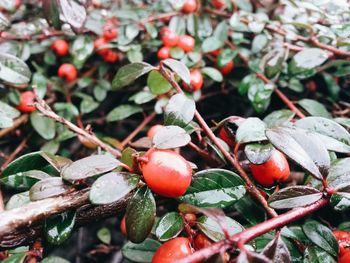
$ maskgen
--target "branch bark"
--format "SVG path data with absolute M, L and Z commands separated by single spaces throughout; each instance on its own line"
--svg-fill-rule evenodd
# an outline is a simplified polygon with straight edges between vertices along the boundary
M 117 213 L 123 210 L 131 197 L 132 193 L 129 194 L 119 201 L 106 205 L 94 206 L 89 203 L 88 195 L 89 189 L 85 189 L 62 196 L 50 198 L 30 203 L 21 207 L 0 213 L 0 250 L 16 247 L 22 245 L 27 244 L 42 236 L 43 234 L 41 225 L 44 219 L 71 209 L 77 209 L 76 228 L 109 217 L 117 215 Z

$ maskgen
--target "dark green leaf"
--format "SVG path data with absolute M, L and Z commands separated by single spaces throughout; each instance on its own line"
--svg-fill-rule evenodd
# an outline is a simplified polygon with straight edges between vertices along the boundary
M 209 169 L 198 172 L 194 175 L 190 186 L 187 191 L 183 196 L 179 198 L 182 202 L 184 202 L 200 207 L 211 207 L 224 208 L 230 206 L 242 197 L 246 193 L 243 180 L 236 174 L 234 172 L 222 169 Z
M 85 21 L 86 17 L 86 11 L 84 6 L 79 4 L 73 0 L 61 0 L 57 2 L 59 6 L 63 15 L 68 23 L 73 27 L 78 29 L 82 27 Z
M 324 250 L 335 257 L 339 256 L 338 255 L 338 249 L 339 251 L 338 243 L 331 230 L 325 226 L 316 221 L 312 220 L 307 222 L 303 225 L 303 230 L 306 235 L 315 245 Z
M 150 233 L 154 224 L 155 220 L 156 210 L 156 205 L 155 200 L 150 189 L 145 186 L 137 191 L 133 197 L 129 202 L 126 209 L 126 227 L 128 239 L 132 242 L 136 243 L 140 243 L 144 241 Z
M 302 107 L 309 113 L 314 116 L 324 117 L 327 118 L 331 118 L 331 115 L 327 110 L 324 105 L 314 100 L 308 99 L 303 99 L 299 101 L 298 104 Z
M 6 187 L 12 188 L 18 190 L 28 190 L 37 182 L 43 179 L 49 178 L 51 176 L 46 173 L 38 170 L 28 170 L 30 171 L 21 172 L 14 174 L 1 178 L 0 179 L 0 183 L 2 184 Z
M 42 6 L 43 4 L 44 15 L 48 23 L 48 24 L 52 25 L 55 29 L 60 29 L 61 24 L 60 22 L 59 15 L 59 11 L 57 3 L 57 0 L 46 0 L 48 1 L 43 1 Z
M 270 206 L 275 209 L 287 209 L 299 207 L 309 205 L 317 201 L 322 198 L 323 194 L 315 188 L 307 186 L 292 186 L 283 189 L 271 195 L 268 200 Z
M 165 121 L 164 121 L 166 125 L 178 125 L 182 127 L 184 127 L 191 122 L 194 116 L 196 108 L 194 100 L 189 98 L 185 95 L 180 93 L 175 95 L 171 97 L 166 107 L 165 108 Z
M 236 57 L 238 53 L 237 50 L 227 49 L 223 49 L 218 56 L 217 60 L 217 64 L 219 68 L 223 68 L 225 66 L 230 62 Z
M 149 74 L 147 80 L 147 85 L 150 90 L 153 94 L 158 95 L 168 92 L 172 87 L 170 83 L 163 77 L 160 72 L 156 70 L 152 70 Z
M 330 200 L 331 204 L 336 211 L 344 211 L 349 210 L 350 206 L 350 193 L 344 192 L 340 192 L 341 190 L 335 194 L 332 195 Z
M 152 141 L 152 142 L 156 148 L 161 149 L 168 149 L 180 147 L 187 145 L 191 140 L 191 138 L 186 132 L 184 129 L 178 126 L 165 126 L 157 131 L 155 135 L 153 136 Z
M 249 195 L 245 195 L 245 196 L 238 200 L 234 205 L 235 209 L 252 225 L 255 225 L 266 220 L 266 218 L 264 210 L 259 205 L 255 203 Z
M 135 63 L 129 64 L 120 68 L 117 73 L 113 80 L 112 84 L 113 90 L 117 90 L 126 86 L 130 84 L 135 80 L 141 76 L 147 73 L 153 69 L 153 68 L 154 67 L 147 63 L 141 62 L 143 63 Z
M 303 263 L 336 263 L 337 261 L 329 254 L 325 251 L 315 246 L 311 246 L 307 247 L 304 253 L 304 256 Z
M 258 164 L 262 164 L 269 160 L 274 150 L 273 146 L 270 144 L 261 144 L 255 143 L 253 144 L 249 144 L 245 146 L 244 151 L 247 158 L 251 163 Z
M 137 113 L 142 112 L 142 108 L 138 106 L 133 105 L 129 105 L 125 104 L 126 105 L 121 105 L 115 108 L 111 111 L 108 113 L 106 118 L 107 122 L 110 122 L 122 120 L 132 115 Z
M 31 76 L 31 72 L 28 66 L 20 59 L 10 54 L 2 53 L 0 53 L 0 80 L 2 80 L 6 82 L 14 85 L 18 85 L 25 84 L 29 83 Z
M 56 128 L 54 120 L 47 117 L 41 115 L 36 111 L 34 112 L 32 112 L 30 116 L 31 123 L 33 127 L 44 139 L 49 140 L 53 139 L 55 136 L 56 131 L 55 128 Z
M 62 168 L 61 175 L 65 180 L 73 181 L 82 179 L 86 178 L 105 173 L 114 169 L 120 165 L 120 161 L 113 157 L 109 155 L 94 155 L 87 157 L 74 162 L 71 164 Z
M 98 178 L 93 184 L 90 191 L 89 196 L 90 201 L 94 204 L 106 204 L 114 202 L 119 200 L 124 197 L 134 189 L 135 189 L 138 183 L 139 179 L 137 175 L 127 173 L 119 172 L 111 172 Z
M 280 126 L 287 123 L 294 118 L 295 114 L 293 111 L 284 109 L 285 110 L 280 110 L 274 111 L 265 117 L 263 121 L 266 123 L 267 127 L 271 128 L 273 127 Z
M 63 213 L 62 213 L 46 219 L 44 225 L 44 231 L 46 239 L 49 243 L 55 245 L 59 245 L 65 242 L 71 236 L 73 229 L 75 223 L 76 213 L 75 211 L 68 211 Z
M 265 135 L 265 132 L 266 126 L 264 122 L 263 123 L 260 119 L 253 117 L 252 118 L 248 118 L 241 124 L 237 130 L 236 135 L 236 141 L 239 143 L 247 143 L 252 142 L 263 141 L 267 139 Z
M 131 242 L 128 242 L 123 246 L 122 251 L 123 256 L 127 259 L 133 261 L 131 262 L 144 263 L 151 263 L 152 259 L 152 258 L 154 254 L 161 244 L 157 241 L 152 239 L 147 238 L 146 240 L 139 244 L 135 244 Z
M 99 240 L 108 245 L 111 243 L 111 233 L 109 229 L 105 227 L 102 228 L 98 230 L 100 231 L 97 232 L 97 236 L 99 239 Z
M 51 177 L 53 178 L 48 178 L 40 181 L 34 184 L 31 188 L 29 194 L 31 202 L 32 201 L 42 200 L 43 199 L 60 195 L 68 191 L 69 187 L 65 185 L 61 178 L 57 177 Z
M 161 61 L 167 66 L 181 78 L 185 83 L 190 84 L 190 72 L 186 65 L 179 61 L 172 59 L 168 59 Z
M 222 82 L 223 80 L 223 76 L 221 72 L 215 68 L 209 67 L 205 67 L 201 69 L 201 72 L 205 75 L 209 77 L 213 80 L 217 82 Z
M 176 212 L 171 212 L 166 214 L 161 218 L 159 220 L 156 226 L 155 233 L 157 237 L 160 241 L 166 241 L 175 237 L 183 230 L 184 224 L 182 217 Z

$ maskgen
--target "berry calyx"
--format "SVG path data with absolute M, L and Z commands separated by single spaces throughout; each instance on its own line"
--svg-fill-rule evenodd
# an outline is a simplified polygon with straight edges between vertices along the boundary
M 269 160 L 262 164 L 255 164 L 251 163 L 250 166 L 253 176 L 258 183 L 262 185 L 267 187 L 272 186 L 276 182 L 283 182 L 287 180 L 290 174 L 289 164 L 288 164 L 287 160 L 283 154 L 277 150 L 274 150 Z
M 186 13 L 189 14 L 187 13 L 192 13 L 196 11 L 197 9 L 197 1 L 195 0 L 186 0 L 182 8 L 182 12 Z
M 234 67 L 234 63 L 235 62 L 232 61 L 228 62 L 225 66 L 221 67 L 218 67 L 220 71 L 223 75 L 226 75 L 230 73 Z
M 199 69 L 195 69 L 190 72 L 190 83 L 194 91 L 201 89 L 203 85 L 203 76 Z
M 63 79 L 67 82 L 69 82 L 73 81 L 77 79 L 78 72 L 74 65 L 67 63 L 65 63 L 61 65 L 58 70 L 58 76 Z
M 150 139 L 152 139 L 156 132 L 160 130 L 160 129 L 164 127 L 163 125 L 157 124 L 151 127 L 150 128 L 147 132 L 147 137 Z
M 182 50 L 186 52 L 190 52 L 194 50 L 195 44 L 195 39 L 191 36 L 187 35 L 183 35 L 179 37 L 178 42 L 178 47 L 182 49 Z
M 108 42 L 105 38 L 101 37 L 102 38 L 97 38 L 94 42 L 94 47 L 97 51 L 98 54 L 102 56 L 108 55 L 106 54 L 108 53 L 110 49 L 108 48 L 100 48 L 103 46 L 107 44 Z
M 120 232 L 125 236 L 127 236 L 126 223 L 126 216 L 124 215 L 121 221 L 120 226 Z
M 35 105 L 34 107 L 35 96 L 34 92 L 31 91 L 27 91 L 20 94 L 20 101 L 18 105 L 17 104 L 17 109 L 21 111 L 22 112 L 32 112 L 36 110 Z
M 192 170 L 190 165 L 181 155 L 169 150 L 165 150 L 151 149 L 147 151 L 143 157 L 148 159 L 148 162 L 141 164 L 142 173 L 146 183 L 151 190 L 160 195 L 167 197 L 178 197 L 184 194 L 190 185 L 192 176 Z
M 158 248 L 152 259 L 152 263 L 171 263 L 175 261 L 186 257 L 192 254 L 192 250 L 190 246 L 190 242 L 188 238 L 182 237 L 178 237 L 173 239 L 166 242 Z
M 68 54 L 69 52 L 69 46 L 66 40 L 60 39 L 58 39 L 52 43 L 51 48 L 57 56 L 64 56 Z
M 173 31 L 167 28 L 166 30 L 165 28 L 161 34 L 161 39 L 164 46 L 169 47 L 173 47 L 177 45 L 179 40 L 179 38 L 177 34 Z
M 170 49 L 171 48 L 167 47 L 163 46 L 165 47 L 160 48 L 157 53 L 157 56 L 159 60 L 162 60 L 167 59 L 171 57 L 170 53 Z

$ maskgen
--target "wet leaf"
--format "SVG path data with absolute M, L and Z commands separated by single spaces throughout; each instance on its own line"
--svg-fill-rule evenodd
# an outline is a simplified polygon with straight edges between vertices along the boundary
M 156 226 L 155 233 L 157 237 L 160 241 L 166 241 L 175 237 L 183 230 L 184 224 L 182 217 L 176 212 L 171 212 L 166 214 L 161 218 L 159 220 Z
M 251 163 L 256 164 L 262 164 L 266 162 L 270 159 L 273 152 L 275 150 L 271 144 L 262 144 L 255 143 L 251 144 L 247 144 L 244 149 L 244 152 L 247 158 Z
M 2 80 L 10 84 L 17 85 L 25 84 L 29 83 L 31 76 L 31 72 L 29 68 L 25 62 L 18 58 L 10 54 L 2 53 L 0 53 L 0 80 Z
M 282 110 L 274 111 L 265 117 L 263 121 L 266 123 L 267 127 L 272 128 L 272 127 L 281 126 L 287 123 L 294 118 L 295 114 L 293 111 L 284 109 L 285 110 Z
M 252 142 L 263 141 L 267 139 L 265 135 L 265 132 L 266 126 L 264 122 L 263 123 L 260 119 L 253 117 L 252 118 L 248 118 L 241 124 L 237 130 L 236 135 L 236 141 L 239 143 L 247 143 Z
M 169 101 L 166 107 L 165 108 L 165 121 L 164 121 L 166 125 L 178 125 L 182 127 L 184 127 L 191 122 L 194 116 L 196 108 L 195 103 L 194 101 L 183 94 L 177 94 L 173 96 L 172 96 Z
M 31 201 L 35 201 L 44 199 L 60 195 L 68 191 L 69 187 L 69 186 L 65 185 L 62 179 L 58 177 L 51 177 L 53 178 L 48 178 L 40 181 L 34 184 L 31 188 L 29 193 L 30 199 Z
M 307 247 L 304 253 L 304 256 L 303 263 L 336 263 L 337 261 L 329 254 L 325 251 L 315 246 L 311 246 Z
M 77 3 L 76 1 L 72 0 L 61 0 L 57 1 L 63 15 L 68 23 L 73 27 L 78 29 L 82 27 L 85 21 L 86 17 L 86 12 L 85 7 Z
M 50 244 L 55 245 L 59 245 L 64 243 L 72 234 L 73 228 L 75 223 L 76 213 L 75 211 L 68 211 L 63 213 L 62 213 L 46 219 L 44 225 L 44 231 L 46 239 Z
M 170 83 L 163 77 L 160 72 L 156 70 L 152 70 L 149 74 L 147 80 L 147 85 L 150 90 L 152 93 L 153 94 L 158 95 L 163 94 L 169 91 L 172 87 Z
M 144 263 L 151 263 L 152 259 L 152 258 L 154 254 L 161 244 L 157 241 L 152 239 L 147 238 L 146 240 L 139 244 L 135 244 L 131 242 L 128 242 L 123 246 L 122 251 L 123 256 L 127 259 L 133 261 L 131 262 Z
M 43 179 L 50 178 L 50 177 L 51 176 L 44 172 L 37 170 L 28 170 L 30 171 L 21 172 L 14 174 L 1 178 L 0 179 L 0 183 L 6 187 L 11 188 L 18 190 L 28 190 L 37 182 Z
M 181 62 L 174 59 L 166 59 L 162 61 L 162 62 L 167 66 L 181 78 L 185 83 L 190 84 L 190 72 L 186 65 Z
M 174 126 L 170 125 L 172 126 L 166 126 L 158 130 L 156 134 L 153 137 L 152 141 L 155 147 L 159 149 L 168 149 L 180 147 L 187 145 L 191 140 L 191 138 L 186 132 L 184 129 L 178 126 Z
M 56 129 L 55 122 L 54 120 L 47 117 L 45 117 L 41 115 L 36 111 L 31 113 L 30 117 L 31 123 L 33 127 L 38 133 L 40 136 L 47 140 L 50 140 L 54 138 L 56 133 Z
M 317 116 L 327 118 L 331 118 L 331 115 L 327 110 L 324 105 L 314 100 L 308 99 L 303 99 L 297 102 L 302 107 L 310 114 L 313 116 Z

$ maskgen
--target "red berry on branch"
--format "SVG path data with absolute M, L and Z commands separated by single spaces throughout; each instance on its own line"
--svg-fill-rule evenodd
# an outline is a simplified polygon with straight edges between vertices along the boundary
M 109 41 L 116 38 L 118 36 L 118 32 L 117 28 L 110 27 L 106 27 L 108 28 L 104 29 L 103 36 L 105 40 Z
M 262 164 L 250 164 L 250 166 L 253 176 L 258 183 L 262 185 L 267 187 L 272 186 L 276 182 L 283 182 L 287 180 L 290 174 L 289 164 L 283 153 L 279 152 L 278 150 L 274 150 L 269 160 Z
M 157 53 L 157 56 L 159 60 L 162 60 L 167 59 L 171 57 L 170 54 L 170 48 L 168 47 L 163 47 L 159 49 Z
M 52 43 L 51 48 L 57 56 L 64 56 L 68 54 L 69 52 L 69 46 L 66 40 L 60 39 L 58 39 Z
M 101 37 L 102 38 L 97 38 L 94 42 L 94 47 L 97 51 L 98 54 L 102 56 L 104 56 L 108 53 L 110 49 L 108 48 L 100 48 L 104 46 L 109 43 L 108 42 L 105 38 Z
M 217 50 L 212 51 L 207 54 L 214 56 L 215 57 L 216 57 L 221 53 L 221 49 L 217 49 Z
M 119 56 L 117 52 L 111 50 L 107 50 L 109 51 L 103 56 L 104 60 L 104 61 L 112 63 L 116 62 L 119 58 Z
M 175 261 L 186 257 L 192 254 L 192 250 L 190 246 L 190 242 L 188 238 L 182 237 L 178 237 L 173 239 L 166 242 L 158 248 L 152 259 L 152 263 L 171 263 Z
M 151 139 L 152 139 L 156 132 L 160 130 L 160 129 L 164 127 L 163 125 L 158 124 L 156 125 L 155 125 L 151 127 L 150 128 L 147 133 L 147 137 Z
M 143 157 L 147 158 L 148 162 L 141 164 L 141 168 L 143 176 L 147 184 L 151 190 L 160 195 L 168 197 L 178 197 L 184 194 L 188 188 L 191 182 L 192 176 L 192 170 L 190 164 L 180 155 L 170 150 L 166 150 L 150 149 Z
M 200 233 L 195 237 L 194 242 L 194 248 L 197 250 L 199 250 L 207 247 L 211 245 L 212 243 L 212 241 L 205 235 L 201 233 Z
M 124 215 L 121 221 L 120 226 L 120 232 L 125 236 L 127 236 L 126 225 L 126 216 Z
M 220 9 L 224 8 L 226 5 L 225 0 L 212 0 L 212 3 L 215 8 Z
M 203 85 L 203 76 L 199 69 L 195 69 L 190 72 L 190 83 L 194 91 L 201 89 Z
M 73 81 L 77 79 L 78 72 L 74 65 L 67 63 L 65 63 L 61 65 L 58 70 L 58 76 L 62 79 L 63 79 L 67 82 L 69 82 Z
M 21 111 L 22 112 L 32 112 L 36 110 L 35 105 L 34 107 L 35 96 L 34 92 L 31 91 L 27 91 L 20 94 L 20 101 L 18 105 L 17 104 L 17 109 Z
M 218 67 L 220 71 L 223 75 L 226 75 L 230 73 L 234 67 L 234 63 L 235 62 L 231 61 L 230 62 L 226 64 L 226 65 L 222 67 Z
M 177 44 L 179 48 L 186 52 L 190 52 L 194 50 L 195 44 L 195 39 L 191 36 L 187 35 L 183 35 L 179 37 L 178 44 Z
M 186 0 L 182 8 L 182 12 L 187 13 L 192 13 L 196 11 L 197 9 L 197 1 L 195 0 Z
M 234 148 L 236 144 L 235 140 L 228 133 L 223 126 L 220 130 L 219 135 L 222 140 L 227 143 L 230 147 Z
M 179 38 L 177 34 L 173 31 L 169 29 L 165 29 L 161 35 L 161 39 L 165 47 L 173 47 L 177 45 L 179 40 Z

